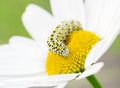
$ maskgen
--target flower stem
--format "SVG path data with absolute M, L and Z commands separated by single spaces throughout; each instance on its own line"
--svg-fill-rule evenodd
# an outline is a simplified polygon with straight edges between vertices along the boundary
M 90 82 L 93 87 L 94 88 L 102 88 L 101 84 L 99 82 L 94 75 L 90 75 L 92 76 L 87 77 L 87 80 Z

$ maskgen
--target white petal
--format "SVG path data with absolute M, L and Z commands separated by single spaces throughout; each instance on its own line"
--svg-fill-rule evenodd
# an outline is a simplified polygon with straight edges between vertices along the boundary
M 45 83 L 47 82 L 49 83 L 52 82 L 50 83 L 57 82 L 65 82 L 75 79 L 78 74 L 59 74 L 61 75 L 56 75 L 50 76 L 43 78 L 41 78 L 43 79 L 39 81 Z
M 28 88 L 28 86 L 20 85 L 8 85 L 10 84 L 6 85 L 0 86 L 0 88 Z
M 26 87 L 29 88 L 29 87 L 40 87 L 40 88 L 44 88 L 45 87 L 46 88 L 47 87 L 53 88 L 53 87 L 58 86 L 59 84 L 62 84 L 62 83 L 57 83 L 57 82 L 54 82 L 54 83 L 48 83 L 46 82 L 46 83 L 41 83 L 41 82 L 40 83 L 38 79 L 36 79 L 36 76 L 35 77 L 34 76 L 33 77 L 31 76 L 30 78 L 29 77 L 26 77 L 25 76 L 20 78 L 17 77 L 13 79 L 12 78 L 9 78 L 9 80 L 3 81 L 4 85 L 2 85 L 2 88 L 4 88 L 5 87 L 6 88 L 7 86 L 9 86 L 8 88 L 11 87 L 12 88 L 12 87 L 18 87 L 18 86 L 21 86 L 21 88 L 23 87 Z M 39 78 L 39 77 L 42 77 L 40 75 L 37 76 Z M 11 80 L 11 81 L 10 81 Z
M 112 30 L 114 30 L 110 28 L 111 24 L 115 23 L 114 22 L 116 23 L 116 20 L 119 19 L 120 19 L 119 14 L 120 16 L 120 7 L 119 3 L 120 5 L 120 0 L 96 0 L 98 1 L 94 0 L 86 0 L 85 3 L 86 11 L 87 19 L 86 17 L 87 21 L 87 29 L 92 31 L 96 33 L 102 38 L 108 33 Z
M 31 42 L 33 41 L 29 39 L 23 39 L 23 40 L 22 42 L 22 38 L 18 37 L 18 38 L 13 37 L 10 41 L 10 44 L 6 45 L 4 45 L 0 46 L 0 75 L 21 75 L 30 74 L 39 73 L 45 71 L 45 64 L 44 60 L 41 59 L 39 52 L 40 51 L 39 48 L 34 45 L 35 44 Z
M 98 28 L 97 25 L 96 27 L 97 21 L 99 21 L 99 18 L 101 14 L 103 8 L 104 2 L 103 1 L 105 0 L 96 0 L 98 1 L 94 0 L 85 0 L 85 9 L 86 15 L 86 19 L 87 25 L 86 23 L 87 29 L 94 31 L 95 31 L 95 34 L 97 30 L 94 30 Z
M 104 63 L 102 62 L 100 62 L 92 65 L 88 68 L 81 74 L 80 75 L 77 79 L 76 77 L 77 80 L 88 77 L 89 76 L 95 74 L 103 67 Z
M 92 64 L 97 61 L 98 58 L 99 60 L 98 56 L 96 60 L 96 57 L 95 57 L 97 53 L 96 52 L 100 51 L 101 47 L 103 47 L 103 43 L 105 42 L 101 41 L 99 42 L 91 49 L 89 54 L 88 54 L 86 59 L 85 62 L 85 67 L 86 69 Z
M 54 20 L 52 16 L 46 11 L 40 7 L 36 5 L 32 4 L 29 4 L 31 5 L 27 5 L 29 6 L 27 7 L 25 12 L 23 13 L 22 18 L 23 23 L 27 30 L 34 39 L 38 41 L 36 42 L 43 43 L 41 42 L 46 42 L 48 36 L 51 30 L 52 25 L 53 27 L 54 21 Z
M 5 85 L 4 84 L 4 83 L 0 83 L 0 87 Z
M 9 85 L 14 85 L 15 87 L 15 85 L 30 86 L 38 86 L 43 87 L 52 86 L 56 86 L 56 88 L 59 87 L 57 88 L 61 88 L 67 84 L 67 81 L 72 80 L 79 74 L 69 74 L 65 75 L 67 74 L 53 76 L 49 76 L 45 74 L 36 74 L 38 75 L 23 76 L 7 77 L 7 79 L 3 80 L 2 79 L 2 83 Z
M 17 86 L 11 86 L 7 85 L 9 86 L 1 86 L 1 88 L 29 88 L 25 86 L 19 86 L 21 85 Z
M 56 18 L 69 19 L 74 19 L 79 20 L 84 26 L 85 24 L 85 14 L 83 0 L 50 0 L 51 2 L 51 6 L 53 14 Z
M 19 36 L 13 36 L 9 41 L 9 42 L 11 45 L 11 46 L 16 48 L 20 50 L 27 49 L 25 50 L 33 49 L 31 53 L 31 55 L 36 55 L 37 57 L 34 56 L 34 58 L 37 58 L 35 59 L 39 58 L 41 62 L 42 61 L 45 61 L 46 59 L 47 54 L 48 50 L 48 47 L 43 45 L 40 45 L 35 41 L 31 39 L 25 37 Z M 33 51 L 37 51 L 35 52 L 33 54 Z
M 9 43 L 15 45 L 13 44 L 19 45 L 17 44 L 21 45 L 32 46 L 37 46 L 36 40 L 35 42 L 33 39 L 31 39 L 26 37 L 20 36 L 14 36 L 10 38 Z
M 93 47 L 87 57 L 85 63 L 85 68 L 89 67 L 91 64 L 96 62 L 108 49 L 112 44 L 116 38 L 119 33 L 120 27 L 120 21 L 119 18 L 117 22 L 110 25 L 111 26 L 111 30 L 112 30 L 110 33 L 106 34 L 105 38 L 104 38 Z
M 78 77 L 78 74 L 63 74 L 57 75 L 49 76 L 45 73 L 41 74 L 37 74 L 25 76 L 16 76 L 14 77 L 13 75 L 13 78 L 9 76 L 8 77 L 12 79 L 7 79 L 2 81 L 5 82 L 12 82 L 10 83 L 15 82 L 13 83 L 24 82 L 22 83 L 27 82 L 33 82 L 34 81 L 42 84 L 43 82 L 43 84 L 50 83 L 55 83 L 66 82 L 72 80 L 76 78 L 77 75 Z

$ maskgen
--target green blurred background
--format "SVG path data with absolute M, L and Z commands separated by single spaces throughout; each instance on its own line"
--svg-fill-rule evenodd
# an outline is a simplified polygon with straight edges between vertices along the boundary
M 24 11 L 26 6 L 31 3 L 34 3 L 42 7 L 46 10 L 50 12 L 51 13 L 50 7 L 49 0 L 0 0 L 0 44 L 2 44 L 7 43 L 10 37 L 15 35 L 19 35 L 23 36 L 30 37 L 30 36 L 27 32 L 23 26 L 21 19 L 21 16 Z M 120 65 L 119 66 L 120 62 L 120 35 L 119 35 L 116 40 L 110 48 L 104 55 L 100 60 L 101 61 L 105 62 L 105 65 L 103 69 L 97 74 L 98 78 L 103 84 L 104 88 L 119 88 L 120 86 L 120 79 L 119 75 L 120 71 L 119 69 Z M 71 83 L 65 88 L 91 88 L 87 81 L 84 79 L 79 81 L 75 81 Z
M 51 12 L 50 7 L 49 0 L 0 0 L 0 43 L 6 43 L 11 36 L 15 35 L 19 35 L 23 36 L 30 37 L 23 26 L 21 19 L 21 16 L 25 9 L 27 5 L 31 3 L 35 3 L 35 4 L 39 5 L 48 11 Z

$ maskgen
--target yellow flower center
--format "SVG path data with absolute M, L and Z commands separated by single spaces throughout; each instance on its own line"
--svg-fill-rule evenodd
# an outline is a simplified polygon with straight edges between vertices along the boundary
M 53 52 L 49 51 L 48 54 L 46 62 L 46 72 L 49 74 L 47 75 L 63 74 L 74 73 L 83 72 L 85 68 L 84 67 L 85 60 L 92 47 L 97 43 L 100 39 L 97 35 L 91 32 L 83 30 L 82 30 L 77 29 L 73 31 L 67 35 L 65 40 L 63 42 L 67 47 L 69 50 L 69 52 L 67 56 L 63 56 L 58 54 L 56 54 Z

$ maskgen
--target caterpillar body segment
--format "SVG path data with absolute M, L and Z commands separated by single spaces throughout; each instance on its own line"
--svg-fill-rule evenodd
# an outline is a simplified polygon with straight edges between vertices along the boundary
M 54 53 L 55 54 L 62 55 L 63 56 L 67 56 L 69 53 L 69 49 L 68 48 L 64 43 L 65 39 L 66 41 L 66 36 L 68 35 L 75 30 L 79 30 L 83 28 L 81 28 L 81 23 L 80 25 L 79 21 L 76 21 L 73 20 L 69 21 L 64 21 L 59 25 L 56 26 L 54 30 L 53 30 L 51 34 L 48 38 L 47 42 L 49 50 L 50 51 Z

